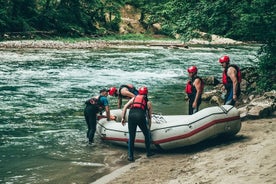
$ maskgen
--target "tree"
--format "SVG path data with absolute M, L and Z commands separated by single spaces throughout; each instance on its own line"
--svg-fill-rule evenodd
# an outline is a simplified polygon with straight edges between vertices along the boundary
M 276 6 L 274 1 L 270 0 L 253 0 L 250 4 L 249 2 L 250 7 L 244 11 L 241 17 L 241 21 L 245 27 L 243 29 L 245 34 L 244 37 L 245 38 L 257 41 L 264 44 L 260 50 L 258 56 L 260 61 L 259 64 L 259 71 L 261 78 L 256 82 L 261 90 L 268 91 L 276 88 L 276 83 L 275 85 L 276 77 L 276 16 L 275 14 L 276 10 Z

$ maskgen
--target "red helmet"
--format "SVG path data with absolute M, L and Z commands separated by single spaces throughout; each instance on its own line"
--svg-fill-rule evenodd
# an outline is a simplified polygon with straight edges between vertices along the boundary
M 225 55 L 223 56 L 219 59 L 220 64 L 221 63 L 226 63 L 230 62 L 230 60 L 229 56 Z
M 148 93 L 148 88 L 144 86 L 138 89 L 140 90 L 138 91 L 139 93 L 139 95 L 147 95 Z
M 117 91 L 116 87 L 111 87 L 109 90 L 109 95 L 113 96 L 116 92 Z
M 197 73 L 197 69 L 198 70 L 196 66 L 192 66 L 190 67 L 186 70 L 190 73 Z

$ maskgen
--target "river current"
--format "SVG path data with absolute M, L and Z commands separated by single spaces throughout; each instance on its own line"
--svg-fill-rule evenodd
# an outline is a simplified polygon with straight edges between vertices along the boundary
M 170 49 L 160 47 L 148 48 L 126 48 L 93 50 L 71 49 L 20 49 L 0 50 L 0 175 L 0 183 L 10 184 L 21 183 L 90 183 L 110 172 L 117 167 L 128 164 L 125 160 L 127 149 L 103 143 L 97 139 L 97 146 L 91 147 L 87 145 L 86 134 L 86 125 L 83 115 L 84 101 L 93 95 L 98 95 L 100 88 L 118 87 L 122 84 L 133 84 L 138 88 L 144 85 L 149 88 L 149 98 L 153 104 L 154 112 L 166 115 L 187 114 L 187 106 L 183 92 L 188 76 L 186 71 L 189 66 L 194 65 L 198 67 L 200 76 L 214 76 L 220 80 L 222 70 L 217 58 L 225 54 L 229 55 L 232 63 L 238 64 L 241 68 L 256 65 L 257 61 L 256 56 L 258 47 L 251 46 L 247 47 L 212 48 Z M 108 97 L 111 108 L 116 108 L 117 99 L 113 97 Z M 209 103 L 203 103 L 201 108 L 208 107 Z

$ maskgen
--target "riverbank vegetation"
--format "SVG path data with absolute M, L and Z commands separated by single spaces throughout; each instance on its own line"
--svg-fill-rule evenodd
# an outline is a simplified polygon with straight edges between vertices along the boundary
M 87 0 L 43 0 L 39 1 L 33 0 L 0 0 L 0 40 L 40 38 L 52 39 L 57 37 L 70 38 L 76 38 L 85 37 L 91 39 L 103 39 L 107 36 L 111 36 L 114 38 L 121 34 L 126 34 L 159 35 L 164 35 L 172 39 L 178 39 L 186 41 L 192 38 L 202 37 L 210 41 L 212 33 L 220 36 L 242 41 L 255 42 L 263 44 L 259 56 L 259 73 L 262 78 L 258 81 L 259 89 L 267 91 L 276 88 L 274 81 L 276 81 L 275 65 L 276 57 L 276 35 L 275 31 L 276 23 L 276 6 L 274 0 L 233 0 L 229 1 L 219 0 L 194 0 L 190 1 L 170 0 L 97 0 L 93 1 Z M 132 14 L 125 16 L 125 12 L 131 10 Z M 129 7 L 135 7 L 130 10 Z M 124 27 L 121 23 L 125 23 Z M 200 34 L 203 32 L 208 34 Z

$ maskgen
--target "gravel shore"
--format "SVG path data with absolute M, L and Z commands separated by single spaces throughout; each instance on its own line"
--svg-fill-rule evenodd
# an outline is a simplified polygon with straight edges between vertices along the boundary
M 214 35 L 211 42 L 204 40 L 194 39 L 186 43 L 177 40 L 173 41 L 157 40 L 146 41 L 128 40 L 116 40 L 108 41 L 98 40 L 76 41 L 68 42 L 70 41 L 42 40 L 20 40 L 4 41 L 0 42 L 0 49 L 11 48 L 36 48 L 59 49 L 95 49 L 104 48 L 133 47 L 137 47 L 141 46 L 146 47 L 152 46 L 175 47 L 180 48 L 178 47 L 188 48 L 189 46 L 202 45 L 244 45 L 245 43 L 226 38 L 222 38 Z

